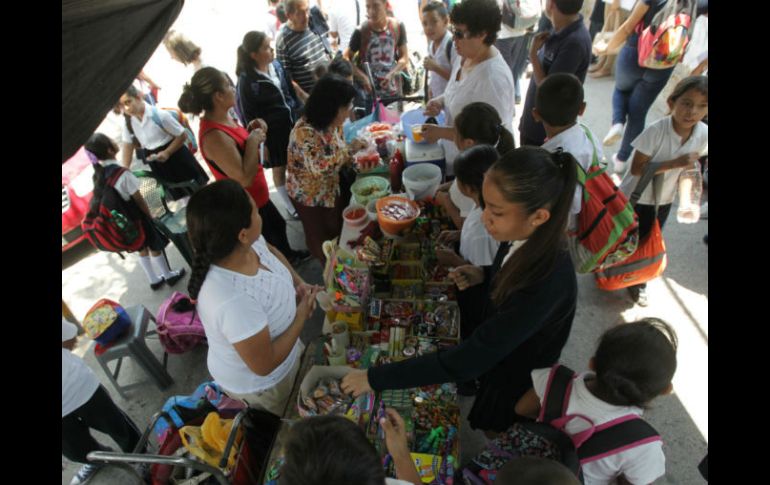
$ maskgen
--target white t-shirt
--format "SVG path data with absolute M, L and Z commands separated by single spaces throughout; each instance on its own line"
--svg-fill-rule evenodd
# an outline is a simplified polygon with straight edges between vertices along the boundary
M 541 147 L 553 153 L 560 148 L 574 156 L 581 167 L 587 172 L 592 163 L 594 152 L 595 150 L 599 161 L 603 155 L 600 147 L 596 143 L 597 137 L 591 132 L 594 143 L 591 143 L 582 126 L 577 123 L 566 130 L 547 140 Z M 574 230 L 577 226 L 577 216 L 580 212 L 582 207 L 582 188 L 578 182 L 576 188 L 570 213 L 569 224 L 569 229 Z M 585 129 L 590 130 L 586 126 Z
M 500 243 L 492 238 L 487 231 L 481 219 L 483 211 L 480 207 L 475 206 L 469 213 L 464 222 L 461 232 L 460 246 L 459 250 L 461 256 L 472 264 L 478 266 L 484 266 L 491 265 L 499 247 Z
M 459 209 L 461 218 L 466 218 L 475 205 L 475 201 L 472 199 L 464 195 L 459 189 L 456 179 L 452 181 L 449 192 L 450 199 L 455 206 Z
M 453 63 L 452 73 L 443 96 L 438 98 L 442 100 L 446 114 L 446 126 L 453 126 L 453 119 L 467 105 L 474 102 L 486 102 L 496 109 L 506 129 L 512 133 L 512 123 L 514 115 L 514 87 L 512 75 L 510 69 L 497 49 L 492 47 L 494 55 L 490 58 L 473 67 L 470 72 L 464 72 L 460 81 L 456 81 L 458 72 L 462 67 L 460 62 Z M 442 139 L 440 143 L 444 146 L 447 165 L 447 175 L 453 175 L 453 163 L 458 151 L 454 142 Z
M 333 0 L 330 6 L 325 6 L 325 9 L 328 14 L 328 24 L 331 32 L 337 32 L 339 36 L 339 49 L 343 51 L 348 47 L 351 38 L 358 25 L 356 14 L 356 2 L 358 1 L 359 7 L 359 15 L 360 23 L 366 20 L 366 7 L 362 0 Z
M 652 157 L 650 162 L 659 162 L 668 161 L 691 152 L 696 152 L 704 156 L 708 151 L 708 125 L 702 122 L 698 122 L 686 143 L 682 144 L 682 139 L 674 130 L 671 116 L 666 116 L 647 127 L 631 144 L 635 150 Z M 676 168 L 665 172 L 661 176 L 656 176 L 653 182 L 646 188 L 638 202 L 645 205 L 656 205 L 653 196 L 653 183 L 659 205 L 671 204 L 674 200 L 678 190 L 678 180 L 683 168 Z M 638 183 L 639 177 L 631 175 L 630 168 L 626 173 L 620 187 L 629 197 Z M 633 160 L 633 153 L 629 160 Z
M 586 485 L 604 485 L 613 482 L 615 478 L 622 474 L 633 484 L 648 484 L 665 474 L 665 459 L 661 441 L 655 441 L 582 465 L 582 469 Z M 642 409 L 637 407 L 613 405 L 600 400 L 587 389 L 584 379 L 594 373 L 586 372 L 579 375 L 574 381 L 567 409 L 567 414 L 579 414 L 592 420 L 596 426 L 630 414 L 642 415 Z M 531 374 L 534 389 L 541 402 L 547 385 L 550 368 L 533 370 Z M 566 431 L 572 436 L 588 428 L 589 424 L 581 419 L 574 419 L 566 425 Z
M 445 34 L 434 53 L 434 42 L 429 40 L 428 49 L 428 55 L 434 59 L 442 68 L 447 69 L 451 72 L 454 61 L 460 59 L 455 46 L 452 42 L 452 35 L 448 30 Z M 436 72 L 430 71 L 428 73 L 429 80 L 428 82 L 432 97 L 436 97 L 441 96 L 444 92 L 448 83 L 448 79 L 445 79 Z M 447 57 L 447 47 L 448 43 L 452 43 L 450 53 L 451 59 Z
M 141 121 L 130 115 L 130 121 L 137 139 L 143 148 L 153 150 L 158 148 L 170 142 L 175 138 L 184 133 L 184 129 L 180 123 L 176 121 L 168 111 L 158 108 L 156 108 L 163 129 L 155 123 L 151 114 L 152 106 L 145 102 L 145 110 Z M 129 131 L 124 122 L 122 139 L 124 143 L 132 144 L 132 139 Z
M 98 388 L 100 384 L 94 373 L 81 358 L 73 354 L 70 350 L 62 348 L 62 418 L 73 412 L 87 402 Z M 77 327 L 72 323 L 62 318 L 62 342 L 69 340 L 77 335 Z
M 134 193 L 138 191 L 140 187 L 140 182 L 136 176 L 129 170 L 126 170 L 117 180 L 114 187 L 124 201 L 128 201 Z M 100 162 L 105 166 L 114 165 L 123 166 L 115 160 L 107 160 Z
M 286 376 L 300 355 L 302 343 L 298 339 L 287 358 L 267 376 L 260 376 L 251 371 L 235 349 L 234 344 L 257 334 L 267 327 L 273 341 L 288 329 L 296 315 L 296 293 L 290 272 L 268 249 L 264 237 L 260 237 L 252 246 L 259 256 L 262 265 L 270 270 L 262 268 L 252 277 L 211 264 L 199 294 L 197 306 L 207 336 L 209 348 L 207 361 L 209 371 L 214 379 L 225 389 L 240 394 L 253 393 L 273 387 Z

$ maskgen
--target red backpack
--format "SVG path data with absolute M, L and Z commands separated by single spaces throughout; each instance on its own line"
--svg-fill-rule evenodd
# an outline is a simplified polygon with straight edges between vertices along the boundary
M 577 273 L 594 272 L 609 265 L 617 264 L 631 256 L 636 250 L 638 243 L 638 219 L 631 204 L 622 191 L 616 186 L 603 167 L 599 164 L 596 145 L 590 132 L 585 126 L 581 126 L 594 147 L 593 160 L 587 173 L 578 163 L 578 182 L 583 189 L 581 210 L 578 216 L 578 224 L 576 232 L 570 232 L 568 240 L 571 254 Z
M 146 236 L 139 209 L 130 202 L 124 200 L 113 186 L 127 169 L 116 165 L 109 165 L 104 167 L 105 179 L 101 200 L 92 200 L 92 204 L 98 204 L 97 211 L 91 210 L 81 223 L 81 227 L 86 237 L 93 246 L 99 250 L 112 252 L 137 251 L 143 248 L 145 244 Z

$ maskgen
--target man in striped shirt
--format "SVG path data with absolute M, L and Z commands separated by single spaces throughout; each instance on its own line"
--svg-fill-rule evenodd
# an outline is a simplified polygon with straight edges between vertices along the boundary
M 314 70 L 320 65 L 327 64 L 331 61 L 330 55 L 327 51 L 321 38 L 309 28 L 309 7 L 308 0 L 286 0 L 286 13 L 289 20 L 281 29 L 276 42 L 276 57 L 293 79 L 295 88 L 303 102 L 315 84 Z

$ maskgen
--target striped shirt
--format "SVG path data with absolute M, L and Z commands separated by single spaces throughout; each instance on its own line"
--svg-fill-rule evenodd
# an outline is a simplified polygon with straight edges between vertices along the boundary
M 298 83 L 303 90 L 309 94 L 316 82 L 313 72 L 319 65 L 330 63 L 330 58 L 320 37 L 309 29 L 301 32 L 297 32 L 284 25 L 276 42 L 276 57 L 286 71 L 290 73 L 291 78 Z

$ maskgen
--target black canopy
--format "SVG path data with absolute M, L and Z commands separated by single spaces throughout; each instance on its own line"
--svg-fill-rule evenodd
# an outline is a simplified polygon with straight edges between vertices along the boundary
M 184 0 L 62 0 L 62 163 L 68 159 L 90 136 L 132 82 L 151 56 L 181 11 Z

